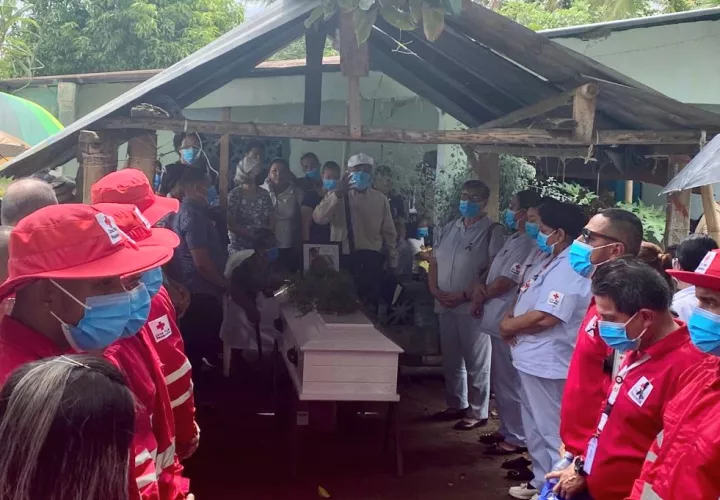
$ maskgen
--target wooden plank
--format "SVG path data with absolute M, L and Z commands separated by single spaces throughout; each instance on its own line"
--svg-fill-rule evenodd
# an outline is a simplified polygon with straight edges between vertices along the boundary
M 316 23 L 312 28 L 306 31 L 305 37 L 306 55 L 305 78 L 304 112 L 303 123 L 307 125 L 319 125 L 321 121 L 322 86 L 323 76 L 322 60 L 326 38 L 326 32 L 322 23 Z
M 478 153 L 488 153 L 503 154 L 524 157 L 553 158 L 585 158 L 588 153 L 588 147 L 547 147 L 492 145 L 473 145 L 473 149 Z
M 251 123 L 166 119 L 162 118 L 118 117 L 98 121 L 97 129 L 151 128 L 155 130 L 163 130 L 195 132 L 221 135 L 228 134 L 246 137 L 271 137 L 316 140 L 418 144 L 444 144 L 521 145 L 563 145 L 570 146 L 646 144 L 685 144 L 695 147 L 701 138 L 701 132 L 692 130 L 644 131 L 634 130 L 603 130 L 598 132 L 591 142 L 575 141 L 568 132 L 536 129 L 438 130 L 412 130 L 370 127 L 362 127 L 362 138 L 353 138 L 345 125 L 322 125 L 318 126 L 291 124 Z M 708 134 L 708 140 L 715 134 Z
M 80 164 L 79 172 L 81 183 L 77 185 L 78 193 L 82 192 L 82 202 L 87 203 L 91 203 L 91 188 L 93 184 L 110 172 L 114 171 L 117 166 L 117 143 L 110 139 L 105 138 L 102 134 L 92 131 L 83 130 L 79 132 L 77 157 Z
M 720 222 L 717 217 L 716 206 L 712 185 L 707 185 L 700 188 L 703 207 L 707 228 L 707 234 L 711 236 L 716 242 L 720 242 Z
M 142 171 L 146 176 L 152 185 L 156 171 L 157 153 L 157 132 L 153 128 L 140 135 L 130 139 L 127 148 L 128 159 L 126 164 L 126 168 L 135 168 Z
M 362 133 L 362 121 L 361 98 L 359 86 L 359 77 L 355 76 L 348 76 L 348 96 L 346 122 L 348 126 L 350 137 L 353 139 L 357 139 L 361 137 Z
M 592 142 L 595 125 L 596 106 L 598 91 L 598 85 L 593 83 L 589 83 L 578 88 L 573 97 L 573 117 L 575 124 L 573 131 L 573 138 L 585 142 Z
M 678 244 L 686 238 L 690 232 L 690 217 L 689 215 L 691 190 L 684 190 L 677 192 L 669 193 L 666 197 L 666 222 L 664 242 L 665 247 Z M 690 161 L 690 157 L 686 155 L 670 156 L 668 162 L 668 171 L 667 179 L 668 181 L 679 173 Z
M 573 103 L 573 99 L 578 89 L 576 88 L 562 93 L 554 97 L 549 98 L 510 113 L 500 118 L 484 123 L 476 128 L 479 130 L 485 129 L 506 127 L 517 123 L 521 121 L 530 119 L 542 115 L 560 107 L 567 106 Z
M 220 143 L 220 154 L 219 177 L 219 186 L 220 206 L 226 209 L 229 190 L 229 175 L 230 153 L 230 137 L 228 133 L 221 136 Z M 222 118 L 223 122 L 231 122 L 231 107 L 222 108 Z

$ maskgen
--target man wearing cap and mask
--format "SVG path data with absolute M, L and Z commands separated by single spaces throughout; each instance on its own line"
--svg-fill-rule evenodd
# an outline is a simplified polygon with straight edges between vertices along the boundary
M 372 187 L 373 171 L 375 162 L 372 157 L 361 153 L 349 158 L 347 171 L 338 183 L 336 188 L 330 191 L 313 211 L 313 220 L 318 224 L 330 224 L 331 232 L 331 241 L 342 242 L 342 252 L 356 276 L 356 283 L 360 297 L 376 305 L 379 298 L 385 257 L 381 251 L 386 248 L 388 256 L 388 268 L 394 271 L 397 267 L 398 257 L 396 249 L 397 236 L 388 201 L 384 195 Z
M 133 443 L 134 465 L 130 472 L 130 498 L 177 498 L 187 492 L 173 470 L 163 473 L 157 469 L 155 455 L 159 447 L 153 427 L 153 418 L 165 421 L 170 399 L 165 386 L 155 384 L 163 376 L 152 346 L 138 334 L 147 320 L 150 304 L 149 292 L 138 278 L 140 274 L 162 265 L 170 259 L 177 241 L 170 231 L 159 229 L 145 229 L 144 242 L 138 245 L 120 230 L 112 217 L 90 206 L 71 204 L 45 207 L 22 219 L 11 233 L 8 279 L 0 286 L 0 300 L 15 292 L 16 299 L 13 313 L 0 321 L 0 384 L 17 367 L 28 362 L 72 352 L 97 352 L 118 366 L 126 376 L 130 388 L 137 400 L 135 432 Z M 174 451 L 170 451 L 168 460 L 174 460 Z
M 184 343 L 177 325 L 177 316 L 168 292 L 163 283 L 165 276 L 160 266 L 143 274 L 142 280 L 151 296 L 151 307 L 146 327 L 150 329 L 150 337 L 161 361 L 166 385 L 170 395 L 175 428 L 174 435 L 177 445 L 178 454 L 182 459 L 191 455 L 197 447 L 199 440 L 199 433 L 195 418 L 195 408 L 192 384 L 192 372 L 191 365 L 185 353 Z M 93 185 L 91 189 L 91 201 L 102 211 L 114 217 L 120 229 L 137 241 L 133 227 L 126 224 L 141 221 L 149 228 L 167 215 L 179 211 L 179 201 L 156 195 L 144 173 L 135 169 L 125 169 L 108 174 Z M 128 205 L 135 207 L 138 211 L 138 217 L 131 217 L 126 213 Z
M 709 252 L 695 271 L 668 270 L 669 274 L 678 280 L 695 286 L 695 291 L 699 305 L 691 314 L 688 324 L 691 340 L 698 350 L 709 355 L 704 362 L 685 372 L 677 383 L 681 390 L 667 405 L 662 419 L 663 427 L 646 456 L 645 464 L 629 498 L 646 500 L 713 499 L 720 497 L 720 421 L 717 416 L 720 411 L 720 249 Z

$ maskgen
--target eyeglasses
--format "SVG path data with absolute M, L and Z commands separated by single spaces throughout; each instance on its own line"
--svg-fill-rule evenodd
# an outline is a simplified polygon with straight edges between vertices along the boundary
M 607 240 L 616 243 L 623 243 L 622 241 L 616 238 L 600 233 L 592 231 L 587 228 L 583 228 L 581 231 L 581 235 L 584 243 L 588 243 L 594 238 L 598 238 Z
M 460 197 L 461 200 L 466 201 L 480 202 L 484 201 L 484 198 L 480 195 L 470 195 L 466 193 L 462 193 Z

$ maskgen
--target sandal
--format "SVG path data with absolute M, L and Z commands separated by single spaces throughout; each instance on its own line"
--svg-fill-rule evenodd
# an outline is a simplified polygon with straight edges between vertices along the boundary
M 509 470 L 506 475 L 506 479 L 517 481 L 517 480 L 524 481 L 530 481 L 534 479 L 534 473 L 526 467 L 518 470 Z
M 471 420 L 463 419 L 455 424 L 452 429 L 458 430 L 467 431 L 486 426 L 488 422 L 488 419 L 476 420 Z
M 528 448 L 524 447 L 515 446 L 511 449 L 504 448 L 500 443 L 495 443 L 484 451 L 484 455 L 495 456 L 501 456 L 514 455 L 526 452 Z
M 505 440 L 504 436 L 497 432 L 491 433 L 485 433 L 480 436 L 478 440 L 480 443 L 488 445 L 493 445 L 504 441 Z
M 508 470 L 519 470 L 525 468 L 530 465 L 531 465 L 531 461 L 524 457 L 525 456 L 521 456 L 516 458 L 504 461 L 501 465 L 501 468 Z

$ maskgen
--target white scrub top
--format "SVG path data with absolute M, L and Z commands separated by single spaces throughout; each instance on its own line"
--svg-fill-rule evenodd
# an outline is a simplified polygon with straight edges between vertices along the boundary
M 469 291 L 475 282 L 479 272 L 487 269 L 490 262 L 498 253 L 505 243 L 505 233 L 502 225 L 496 225 L 492 235 L 486 235 L 493 222 L 487 215 L 466 229 L 463 217 L 447 224 L 436 234 L 433 249 L 435 258 L 437 262 L 437 283 L 440 290 L 454 293 Z M 440 313 L 450 311 L 459 314 L 470 314 L 470 302 L 465 303 L 454 309 L 448 310 L 443 307 L 436 300 L 435 307 L 435 312 Z
M 526 262 L 531 255 L 538 258 L 536 240 L 525 233 L 518 232 L 510 237 L 492 262 L 486 282 L 489 285 L 502 276 L 519 284 L 525 269 Z M 517 286 L 500 296 L 496 297 L 485 302 L 480 327 L 481 331 L 499 337 L 499 325 L 508 307 L 510 307 L 517 294 Z
M 531 335 L 517 335 L 517 344 L 512 349 L 513 364 L 519 370 L 534 376 L 551 379 L 565 379 L 580 326 L 585 315 L 591 299 L 591 281 L 581 276 L 572 269 L 568 261 L 569 247 L 553 259 L 544 259 L 536 263 L 525 273 L 513 314 L 516 317 L 533 310 L 549 313 L 561 320 L 558 324 L 544 331 Z
M 699 302 L 695 295 L 695 286 L 691 286 L 679 291 L 674 294 L 671 309 L 675 313 L 677 314 L 678 319 L 686 323 L 688 322 L 692 310 L 699 305 Z

